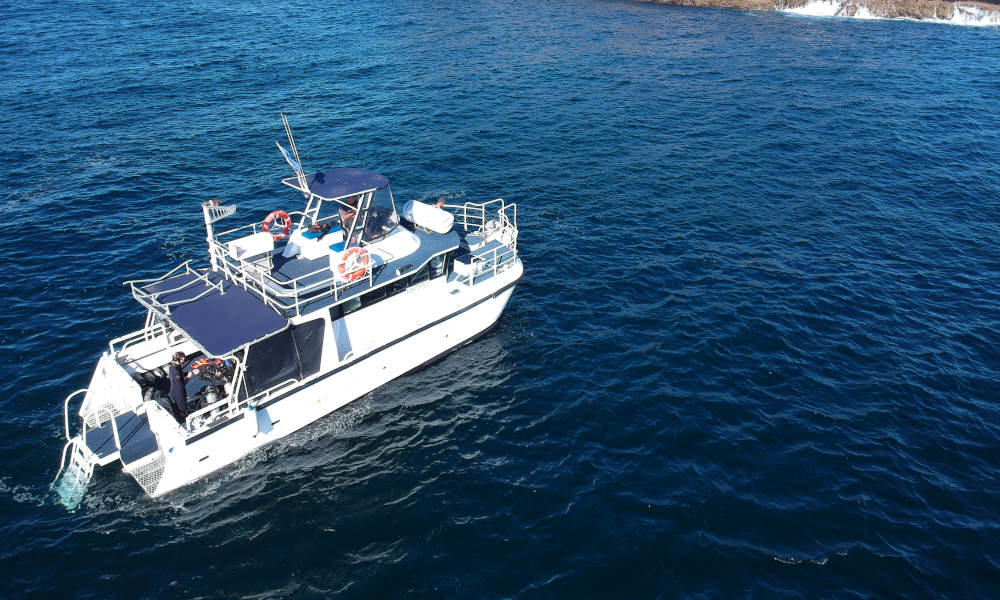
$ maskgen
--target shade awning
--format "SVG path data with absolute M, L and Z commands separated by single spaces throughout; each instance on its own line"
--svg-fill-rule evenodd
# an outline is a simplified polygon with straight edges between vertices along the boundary
M 389 185 L 388 178 L 374 171 L 356 168 L 335 168 L 308 175 L 306 179 L 308 190 L 303 190 L 298 179 L 294 177 L 283 179 L 283 183 L 301 191 L 311 193 L 321 198 L 330 200 L 370 190 L 383 188 Z
M 287 327 L 288 319 L 242 288 L 213 271 L 206 274 L 186 273 L 158 281 L 142 288 L 145 296 L 154 302 L 141 302 L 183 331 L 208 354 L 216 356 L 225 355 L 251 342 L 268 336 Z M 169 307 L 169 315 L 163 310 L 164 306 Z

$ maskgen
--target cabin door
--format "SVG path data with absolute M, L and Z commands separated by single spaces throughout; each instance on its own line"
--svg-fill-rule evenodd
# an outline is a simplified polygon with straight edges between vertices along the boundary
M 348 358 L 352 353 L 352 346 L 350 336 L 344 318 L 333 320 L 333 330 L 338 359 L 341 362 Z

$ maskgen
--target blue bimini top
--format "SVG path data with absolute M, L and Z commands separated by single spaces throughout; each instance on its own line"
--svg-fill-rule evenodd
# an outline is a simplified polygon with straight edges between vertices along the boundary
M 307 190 L 302 190 L 296 177 L 283 179 L 283 183 L 303 192 L 307 191 L 324 199 L 334 199 L 374 189 L 379 189 L 389 186 L 389 179 L 374 171 L 356 168 L 333 168 L 306 176 Z
M 151 296 L 155 303 L 145 304 L 182 330 L 210 355 L 221 356 L 233 351 L 250 342 L 266 337 L 287 327 L 288 320 L 250 293 L 214 272 L 208 272 L 207 277 L 214 287 L 192 273 L 181 274 L 146 286 L 141 290 Z M 170 314 L 165 314 L 158 305 L 169 305 Z M 221 280 L 223 293 L 216 288 Z

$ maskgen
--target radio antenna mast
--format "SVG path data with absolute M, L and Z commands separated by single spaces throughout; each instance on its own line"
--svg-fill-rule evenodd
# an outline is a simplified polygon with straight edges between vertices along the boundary
M 291 156 L 276 140 L 276 144 L 293 170 L 295 171 L 300 188 L 306 198 L 310 198 L 310 194 L 302 165 L 287 117 L 281 112 L 281 117 L 283 124 L 291 149 Z

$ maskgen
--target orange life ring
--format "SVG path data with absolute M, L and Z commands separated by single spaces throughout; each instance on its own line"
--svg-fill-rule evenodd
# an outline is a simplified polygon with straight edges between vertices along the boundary
M 289 215 L 285 212 L 281 210 L 275 210 L 266 217 L 261 226 L 262 232 L 270 232 L 271 224 L 278 218 L 282 219 L 284 226 L 280 233 L 273 233 L 272 236 L 274 241 L 279 241 L 285 238 L 290 232 L 292 224 L 292 221 Z
M 340 279 L 346 282 L 355 282 L 366 274 L 370 263 L 370 258 L 368 253 L 365 249 L 355 246 L 347 250 L 343 255 L 341 261 L 337 267 L 337 273 Z

